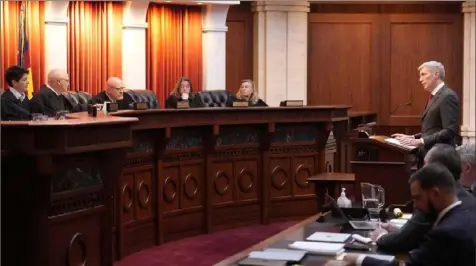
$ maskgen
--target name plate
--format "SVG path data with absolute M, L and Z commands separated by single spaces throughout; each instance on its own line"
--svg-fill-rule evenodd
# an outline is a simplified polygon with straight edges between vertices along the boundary
M 185 109 L 189 108 L 189 101 L 178 101 L 177 104 L 177 109 Z
M 250 104 L 246 101 L 236 101 L 235 103 L 234 101 L 232 106 L 235 107 L 248 107 L 249 105 Z
M 134 103 L 134 110 L 147 110 L 148 108 L 148 107 L 147 103 Z
M 281 102 L 280 106 L 289 107 L 303 107 L 304 103 L 303 105 L 303 100 L 286 100 Z
M 119 110 L 119 106 L 118 103 L 106 103 L 106 108 L 107 112 L 117 112 Z

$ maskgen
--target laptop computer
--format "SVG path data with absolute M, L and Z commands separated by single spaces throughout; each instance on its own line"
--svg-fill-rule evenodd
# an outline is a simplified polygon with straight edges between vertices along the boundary
M 378 222 L 374 221 L 364 221 L 350 220 L 348 216 L 344 214 L 343 210 L 338 206 L 336 201 L 330 196 L 326 194 L 330 200 L 331 205 L 332 209 L 338 213 L 345 221 L 347 223 L 354 229 L 357 230 L 373 230 L 377 228 L 378 226 Z

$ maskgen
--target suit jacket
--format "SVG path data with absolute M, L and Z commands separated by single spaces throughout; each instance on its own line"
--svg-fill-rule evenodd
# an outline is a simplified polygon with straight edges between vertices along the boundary
M 436 217 L 430 217 L 418 211 L 413 214 L 411 219 L 397 231 L 385 235 L 379 238 L 377 242 L 378 249 L 387 253 L 396 254 L 405 253 L 418 247 L 419 244 L 424 240 L 425 236 L 431 229 L 435 221 Z M 471 194 L 461 185 L 457 183 L 456 187 L 458 199 L 462 201 L 461 205 L 466 208 L 471 209 L 476 213 L 476 198 Z
M 40 88 L 39 93 L 32 98 L 31 104 L 32 112 L 35 113 L 42 113 L 49 116 L 55 116 L 58 111 L 64 111 L 68 110 L 65 104 L 65 100 L 62 95 L 58 95 L 53 91 L 45 85 Z
M 16 98 L 14 94 L 10 90 L 6 90 L 1 96 L 1 121 L 20 121 L 31 120 L 30 106 L 30 102 L 27 96 L 22 102 Z
M 451 265 L 466 266 L 474 266 L 476 263 L 476 247 L 475 243 L 476 229 L 476 219 L 474 210 L 462 204 L 452 209 L 440 220 L 438 224 L 427 233 L 424 240 L 418 247 L 409 252 L 407 260 L 405 262 L 406 266 L 447 266 Z M 362 261 L 362 266 L 385 266 L 396 265 L 395 263 L 391 263 L 367 257 Z
M 416 134 L 414 138 L 423 138 L 425 145 L 420 147 L 419 154 L 423 157 L 432 146 L 437 143 L 442 143 L 454 146 L 455 144 L 455 137 L 458 131 L 460 119 L 460 102 L 456 93 L 451 89 L 445 85 L 432 97 L 431 103 L 426 106 L 421 119 L 421 133 Z
M 177 108 L 177 103 L 178 101 L 182 101 L 182 98 L 174 95 L 170 95 L 166 100 L 166 107 L 167 109 L 172 108 Z M 195 99 L 198 97 L 193 96 L 191 98 L 190 96 L 188 100 L 189 102 L 189 106 L 190 108 L 194 108 L 199 107 L 199 102 Z
M 107 95 L 105 91 L 103 91 L 90 99 L 89 102 L 91 104 L 102 104 L 105 102 L 110 102 L 112 101 Z M 132 101 L 128 95 L 124 93 L 123 98 L 122 100 L 117 101 L 119 108 L 119 110 L 124 110 L 131 109 L 130 105 L 132 102 Z

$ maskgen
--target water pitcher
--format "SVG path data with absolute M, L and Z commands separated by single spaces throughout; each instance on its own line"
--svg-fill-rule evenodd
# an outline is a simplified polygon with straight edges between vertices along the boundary
M 367 209 L 372 213 L 378 213 L 385 203 L 385 191 L 381 186 L 373 184 L 367 183 L 361 183 L 362 202 L 363 206 L 362 207 Z

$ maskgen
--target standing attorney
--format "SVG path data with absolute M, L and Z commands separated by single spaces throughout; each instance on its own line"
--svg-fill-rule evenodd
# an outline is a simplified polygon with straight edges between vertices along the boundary
M 455 146 L 455 137 L 457 133 L 460 115 L 460 105 L 458 95 L 444 83 L 445 75 L 445 70 L 443 65 L 439 62 L 434 61 L 430 61 L 422 64 L 418 69 L 420 78 L 418 78 L 425 91 L 429 92 L 430 94 L 421 119 L 421 133 L 413 135 L 397 134 L 391 135 L 405 145 L 414 146 L 418 147 L 418 156 L 422 159 L 430 148 L 437 143 L 443 143 Z M 423 160 L 420 160 L 420 164 L 423 164 Z

